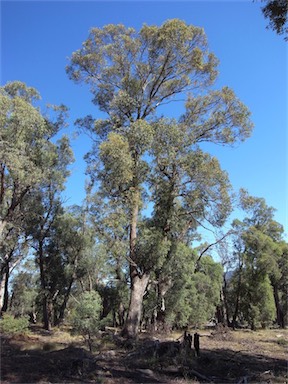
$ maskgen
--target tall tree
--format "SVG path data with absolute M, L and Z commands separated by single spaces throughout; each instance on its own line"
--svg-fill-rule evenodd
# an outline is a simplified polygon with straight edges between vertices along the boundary
M 54 146 L 50 139 L 57 134 L 64 123 L 66 108 L 63 106 L 53 108 L 57 116 L 46 116 L 42 114 L 36 104 L 40 97 L 38 93 L 34 88 L 28 87 L 23 83 L 16 81 L 1 87 L 0 92 L 1 117 L 0 124 L 0 207 L 1 211 L 0 224 L 0 236 L 3 236 L 3 230 L 9 222 L 13 227 L 13 222 L 17 217 L 17 213 L 24 198 L 31 189 L 47 177 L 50 170 L 53 165 L 53 159 L 51 157 L 51 149 Z
M 234 307 L 233 324 L 235 325 L 241 315 L 249 324 L 253 328 L 258 324 L 265 326 L 270 324 L 276 319 L 279 326 L 283 327 L 285 323 L 284 309 L 288 294 L 283 291 L 283 276 L 287 270 L 287 263 L 284 262 L 285 246 L 283 239 L 283 227 L 273 219 L 275 209 L 268 206 L 263 198 L 254 197 L 249 195 L 246 190 L 241 190 L 240 198 L 242 207 L 247 215 L 243 221 L 235 220 L 233 224 L 235 230 L 234 235 L 234 255 L 238 263 L 234 272 L 234 276 L 231 282 L 233 299 L 231 301 Z
M 173 132 L 181 137 L 179 145 L 183 145 L 182 129 L 188 142 L 184 144 L 185 148 L 179 147 L 178 159 L 184 153 L 185 158 L 180 165 L 187 168 L 191 165 L 193 154 L 189 157 L 188 152 L 195 149 L 197 144 L 206 141 L 224 144 L 232 144 L 249 136 L 252 127 L 247 109 L 227 87 L 219 91 L 209 91 L 217 75 L 217 59 L 209 50 L 204 29 L 185 24 L 182 20 L 168 20 L 161 27 L 144 25 L 139 32 L 121 25 L 106 25 L 103 29 L 93 28 L 81 49 L 73 53 L 67 72 L 72 80 L 89 84 L 93 97 L 93 102 L 102 112 L 106 113 L 107 118 L 95 120 L 90 116 L 78 120 L 78 125 L 96 136 L 94 148 L 88 156 L 90 173 L 93 179 L 98 181 L 98 185 L 104 198 L 116 201 L 126 210 L 129 218 L 129 267 L 131 286 L 130 304 L 125 331 L 128 336 L 135 337 L 139 328 L 143 298 L 149 279 L 151 267 L 147 268 L 137 250 L 139 229 L 139 220 L 145 201 L 148 197 L 146 185 L 151 182 L 154 169 L 150 160 L 156 157 L 165 157 L 159 146 L 172 141 Z M 176 96 L 187 92 L 191 92 L 186 107 L 187 111 L 178 122 L 166 122 L 157 118 L 156 111 L 160 106 L 171 101 Z M 168 238 L 162 235 L 163 228 L 157 228 L 151 235 L 157 246 L 154 250 L 154 259 L 167 253 Z M 168 152 L 167 157 L 168 165 L 158 160 L 159 169 L 168 184 L 174 176 L 173 168 L 177 159 Z M 192 195 L 188 193 L 191 205 L 186 207 L 188 211 L 198 210 L 198 203 L 202 198 L 202 207 L 205 198 L 201 193 Z M 169 196 L 172 206 L 180 189 L 179 185 Z M 209 161 L 205 154 L 200 155 L 200 167 L 205 168 L 204 163 Z M 158 133 L 159 149 L 152 148 Z M 193 175 L 186 170 L 189 179 L 191 189 Z M 153 183 L 155 191 L 159 180 L 156 176 Z
M 15 249 L 20 238 L 23 245 L 25 222 L 30 214 L 25 207 L 25 200 L 29 201 L 29 194 L 47 179 L 49 180 L 52 174 L 56 172 L 55 167 L 61 150 L 68 146 L 67 139 L 63 138 L 58 144 L 53 144 L 51 140 L 65 124 L 66 108 L 63 106 L 50 108 L 48 115 L 42 113 L 37 105 L 40 96 L 34 88 L 28 87 L 22 82 L 16 81 L 7 84 L 0 88 L 0 104 L 1 108 L 0 123 L 0 243 L 1 252 L 5 247 L 6 250 L 1 263 L 1 288 L 3 282 L 7 277 L 10 269 L 20 253 L 7 251 L 7 247 L 13 236 Z

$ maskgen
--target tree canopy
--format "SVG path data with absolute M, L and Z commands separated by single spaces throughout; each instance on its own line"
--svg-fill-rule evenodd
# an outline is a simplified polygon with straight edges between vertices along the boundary
M 217 92 L 211 88 L 217 76 L 217 59 L 209 50 L 204 30 L 187 24 L 179 19 L 165 21 L 161 26 L 143 26 L 139 32 L 121 25 L 108 25 L 101 28 L 92 28 L 88 38 L 79 50 L 73 53 L 67 72 L 72 81 L 88 83 L 93 96 L 92 102 L 107 115 L 106 119 L 93 119 L 91 115 L 77 121 L 78 125 L 95 135 L 95 145 L 88 155 L 90 176 L 99 188 L 97 192 L 104 198 L 118 203 L 126 210 L 130 224 L 129 233 L 129 262 L 131 289 L 130 305 L 126 329 L 128 335 L 135 337 L 140 321 L 143 296 L 154 265 L 160 267 L 171 254 L 174 242 L 183 239 L 205 219 L 215 226 L 221 226 L 230 212 L 229 183 L 227 175 L 221 169 L 216 159 L 203 152 L 199 146 L 202 142 L 230 145 L 246 139 L 250 134 L 252 126 L 248 109 L 227 86 Z M 176 120 L 164 118 L 156 114 L 160 106 L 173 100 L 179 93 L 188 95 L 185 113 Z M 150 220 L 142 221 L 143 205 L 151 200 L 154 210 Z
M 91 350 L 97 330 L 108 325 L 121 327 L 123 336 L 135 338 L 140 327 L 157 331 L 200 326 L 215 317 L 218 322 L 234 327 L 247 325 L 252 329 L 274 325 L 285 327 L 287 323 L 287 247 L 282 226 L 274 220 L 275 209 L 267 205 L 265 198 L 252 196 L 241 188 L 235 219 L 226 233 L 223 228 L 236 205 L 236 195 L 227 172 L 222 168 L 218 158 L 207 152 L 207 144 L 233 147 L 246 140 L 251 134 L 253 127 L 249 110 L 228 85 L 217 90 L 218 60 L 210 50 L 204 30 L 174 18 L 158 26 L 145 24 L 138 31 L 120 24 L 91 29 L 87 39 L 71 57 L 66 70 L 71 81 L 88 85 L 92 96 L 92 110 L 90 115 L 77 118 L 76 125 L 93 139 L 86 155 L 87 169 L 86 198 L 82 205 L 70 207 L 63 203 L 62 196 L 73 157 L 68 138 L 61 135 L 67 116 L 67 108 L 63 106 L 50 106 L 45 113 L 39 108 L 39 92 L 19 81 L 7 84 L 0 89 L 0 301 L 2 312 L 11 312 L 16 316 L 30 316 L 30 321 L 41 321 L 47 330 L 67 320 L 84 337 Z M 202 242 L 201 232 L 208 229 L 219 235 L 217 240 L 209 244 Z M 165 105 L 176 101 L 182 102 L 179 116 L 170 116 Z M 18 273 L 11 282 L 10 275 L 18 268 Z M 212 259 L 216 251 L 221 261 Z

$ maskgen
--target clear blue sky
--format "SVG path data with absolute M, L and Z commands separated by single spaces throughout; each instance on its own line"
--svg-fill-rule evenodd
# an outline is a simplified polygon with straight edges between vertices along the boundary
M 255 126 L 252 137 L 234 149 L 215 146 L 209 146 L 209 151 L 218 157 L 224 170 L 228 171 L 233 186 L 237 190 L 241 187 L 248 189 L 251 195 L 266 198 L 267 204 L 278 209 L 275 218 L 287 228 L 287 135 L 287 67 L 286 44 L 281 36 L 266 28 L 267 22 L 260 11 L 261 3 L 251 1 L 146 1 L 88 1 L 57 1 L 1 1 L 1 82 L 3 86 L 7 81 L 20 80 L 37 89 L 41 94 L 44 101 L 54 104 L 63 103 L 70 108 L 69 126 L 66 131 L 72 139 L 75 128 L 72 123 L 78 118 L 90 113 L 97 117 L 97 111 L 92 104 L 88 88 L 73 84 L 64 71 L 72 52 L 80 48 L 81 44 L 88 36 L 89 29 L 95 26 L 100 27 L 109 23 L 121 23 L 139 29 L 143 23 L 161 25 L 166 19 L 179 18 L 188 23 L 203 27 L 207 35 L 210 48 L 220 60 L 220 73 L 216 86 L 221 87 L 227 85 L 235 90 L 235 94 L 250 108 Z M 65 193 L 69 204 L 81 204 L 84 197 L 85 163 L 82 156 L 90 149 L 90 140 L 83 136 L 71 140 L 76 159 Z M 177 115 L 177 105 L 170 104 L 172 114 Z

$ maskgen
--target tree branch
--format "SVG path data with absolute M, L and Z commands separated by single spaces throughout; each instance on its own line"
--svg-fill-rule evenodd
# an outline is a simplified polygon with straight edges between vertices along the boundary
M 198 259 L 196 261 L 196 267 L 195 272 L 199 271 L 198 270 L 198 266 L 197 265 L 201 259 L 201 258 L 203 255 L 205 253 L 213 246 L 217 244 L 223 240 L 228 236 L 232 234 L 234 232 L 231 230 L 229 231 L 219 239 L 215 241 L 216 242 L 210 244 L 206 247 L 205 248 L 200 254 L 198 257 Z

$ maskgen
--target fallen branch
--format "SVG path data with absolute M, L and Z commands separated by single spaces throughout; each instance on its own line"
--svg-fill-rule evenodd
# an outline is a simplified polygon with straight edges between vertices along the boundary
M 195 369 L 190 369 L 189 372 L 190 373 L 192 374 L 198 378 L 202 380 L 204 380 L 208 382 L 213 383 L 213 382 L 214 381 L 209 378 L 203 375 L 197 371 L 193 370 Z

